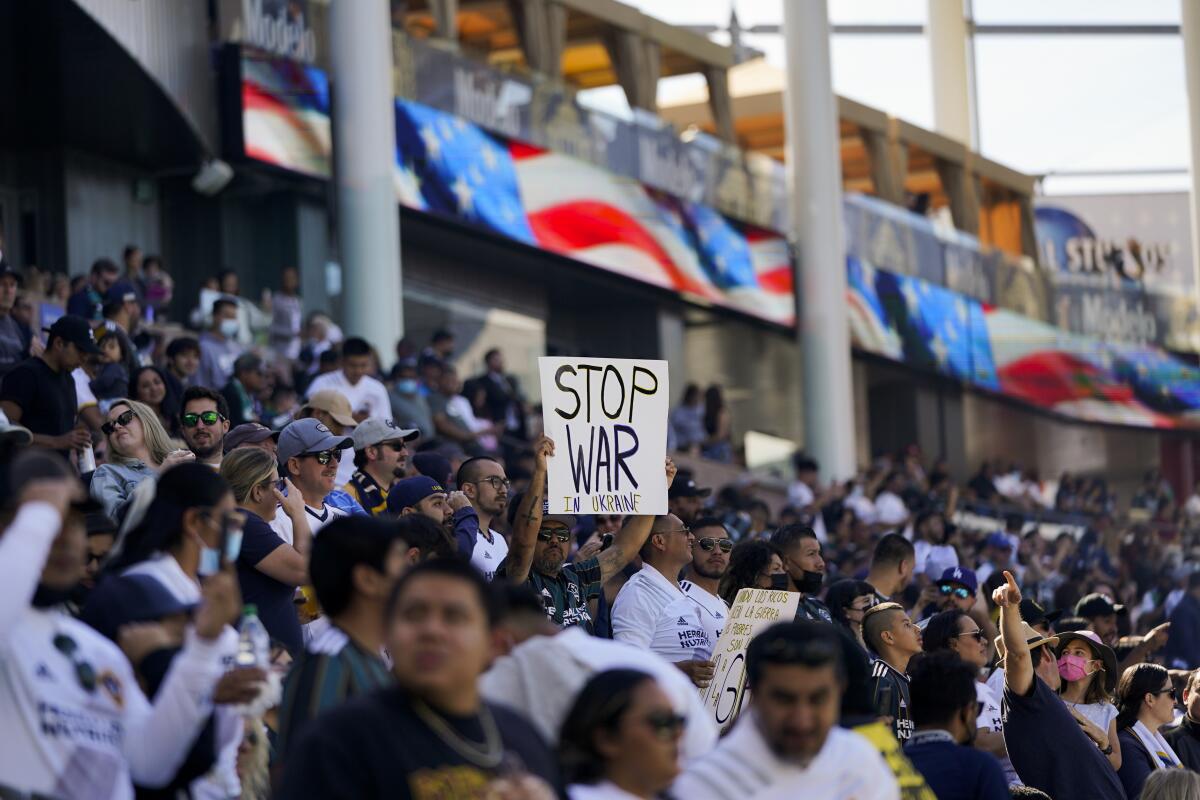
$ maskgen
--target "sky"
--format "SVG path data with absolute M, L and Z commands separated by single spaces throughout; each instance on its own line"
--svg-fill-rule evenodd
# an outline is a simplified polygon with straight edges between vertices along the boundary
M 1048 193 L 1187 190 L 1189 157 L 1187 109 L 1182 42 L 1178 35 L 980 35 L 975 38 L 980 148 L 985 156 L 1024 172 L 1047 176 L 1042 188 Z M 928 47 L 923 35 L 865 35 L 835 34 L 831 45 L 834 91 L 924 127 L 933 128 L 933 106 Z M 1179 24 L 1179 0 L 972 0 L 977 23 Z M 622 0 L 673 24 L 726 24 L 733 5 L 743 26 L 781 23 L 783 0 Z M 925 23 L 927 0 L 827 0 L 833 24 Z M 770 34 L 746 35 L 744 41 L 782 69 L 786 55 L 781 36 Z M 587 102 L 618 112 L 627 107 L 619 87 L 589 91 Z M 659 102 L 668 101 L 672 94 L 703 80 L 697 75 L 661 80 Z M 1084 171 L 1149 172 L 1131 175 L 1075 176 L 1061 174 Z

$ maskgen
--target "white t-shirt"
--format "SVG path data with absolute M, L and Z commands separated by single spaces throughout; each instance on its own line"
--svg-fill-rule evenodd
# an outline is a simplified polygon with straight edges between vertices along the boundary
M 638 796 L 628 793 L 608 780 L 595 785 L 579 784 L 573 784 L 568 787 L 567 792 L 569 800 L 638 800 Z
M 705 612 L 696 600 L 685 595 L 665 607 L 656 621 L 650 650 L 672 663 L 697 660 L 702 661 L 710 660 L 716 642 L 711 638 L 704 621 Z
M 889 491 L 884 491 L 877 495 L 874 502 L 876 520 L 879 524 L 888 525 L 898 525 L 909 517 L 909 511 L 899 496 Z
M 1003 732 L 1003 725 L 1001 699 L 1001 695 L 996 693 L 985 683 L 976 681 L 977 700 L 981 705 L 981 710 L 977 719 L 977 729 L 992 732 Z M 1021 781 L 1007 756 L 998 759 L 1005 773 L 1006 782 L 1010 785 L 1020 785 Z
M 713 751 L 702 758 L 693 760 L 671 789 L 673 796 L 690 800 L 777 800 L 800 798 L 820 798 L 824 800 L 899 800 L 900 792 L 895 776 L 875 747 L 861 735 L 835 726 L 829 732 L 819 754 L 805 767 L 779 759 L 762 738 L 752 705 L 741 714 L 731 733 L 724 738 Z
M 90 388 L 90 379 L 86 373 L 81 367 L 77 367 L 71 373 L 75 388 L 77 397 L 77 412 L 89 406 L 94 406 L 98 405 L 97 399 Z
M 811 488 L 804 482 L 798 480 L 791 483 L 788 490 L 789 504 L 798 509 L 806 508 L 815 502 L 815 495 Z M 812 526 L 818 540 L 823 543 L 828 539 L 823 515 L 820 508 L 813 507 L 812 511 L 813 515 Z
M 945 570 L 960 566 L 957 552 L 952 545 L 935 545 L 923 540 L 914 542 L 915 558 L 914 574 L 926 574 L 935 580 L 939 579 Z
M 1074 704 L 1064 700 L 1065 705 L 1076 710 L 1083 716 L 1107 733 L 1111 723 L 1118 715 L 1118 710 L 1112 703 L 1102 702 L 1083 704 Z
M 319 530 L 334 520 L 342 517 L 349 516 L 347 512 L 324 503 L 320 509 L 315 508 L 305 504 L 304 508 L 306 513 L 311 534 L 315 537 Z M 278 506 L 275 517 L 268 522 L 269 527 L 287 544 L 294 546 L 294 533 L 292 521 L 283 510 L 282 506 Z
M 659 626 L 659 619 L 666 614 L 665 610 L 681 599 L 694 604 L 693 600 L 686 595 L 679 586 L 650 565 L 644 565 L 641 570 L 634 574 L 620 590 L 613 604 L 611 615 L 614 639 L 627 642 L 646 649 L 652 649 Z M 677 613 L 671 621 L 676 622 L 681 615 Z
M 680 587 L 687 596 L 699 605 L 701 612 L 701 619 L 714 648 L 719 639 L 727 618 L 729 609 L 721 599 L 695 584 L 689 581 L 680 581 Z
M 508 555 L 509 547 L 506 539 L 499 532 L 488 529 L 493 541 L 489 542 L 487 538 L 482 532 L 477 536 L 470 560 L 472 565 L 482 573 L 488 581 L 492 581 L 498 568 Z
M 383 384 L 374 377 L 364 376 L 355 384 L 350 384 L 341 370 L 318 375 L 307 388 L 308 397 L 319 391 L 331 389 L 336 390 L 346 397 L 354 413 L 366 411 L 369 416 L 387 420 L 392 419 L 392 410 L 386 389 Z

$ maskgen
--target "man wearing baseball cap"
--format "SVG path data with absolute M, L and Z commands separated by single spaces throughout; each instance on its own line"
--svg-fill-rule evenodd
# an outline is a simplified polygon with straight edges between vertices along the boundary
M 85 354 L 98 355 L 100 351 L 90 326 L 83 318 L 68 314 L 58 319 L 48 330 L 48 339 L 44 352 L 23 361 L 6 375 L 0 388 L 0 408 L 12 423 L 17 423 L 33 432 L 33 445 L 60 451 L 65 455 L 72 450 L 82 451 L 91 445 L 91 435 L 85 426 L 76 424 L 77 400 L 72 371 L 82 365 Z
M 280 431 L 273 431 L 260 423 L 252 422 L 239 425 L 230 430 L 225 436 L 223 442 L 224 455 L 240 447 L 257 447 L 277 456 L 277 442 L 280 435 Z
M 281 477 L 288 477 L 302 495 L 311 532 L 315 536 L 320 528 L 339 517 L 347 516 L 347 512 L 337 509 L 326 502 L 326 498 L 334 488 L 338 465 L 346 450 L 352 447 L 352 439 L 334 434 L 325 424 L 311 418 L 293 421 L 281 431 L 277 446 Z M 278 516 L 275 522 L 282 522 Z
M 427 517 L 446 529 L 450 529 L 453 516 L 453 511 L 448 502 L 448 491 L 437 481 L 422 474 L 396 482 L 387 496 L 386 511 L 391 515 L 398 517 L 417 514 Z
M 1011 572 L 1005 571 L 1005 583 L 994 590 L 993 600 L 1000 609 L 1001 636 L 997 642 L 997 651 L 1005 670 L 1003 731 L 1011 762 L 1022 782 L 1056 798 L 1078 797 L 1099 800 L 1121 800 L 1126 797 L 1122 784 L 1099 746 L 1085 734 L 1058 694 L 1062 679 L 1053 646 L 1058 642 L 1057 637 L 1046 637 L 1034 630 L 1020 615 L 1021 592 Z
M 676 516 L 687 525 L 694 523 L 704 506 L 704 499 L 708 497 L 713 490 L 709 487 L 700 488 L 692 476 L 685 472 L 679 475 L 668 491 L 668 512 Z
M 358 424 L 353 433 L 354 453 L 353 464 L 356 469 L 349 481 L 344 485 L 344 491 L 349 494 L 373 516 L 379 516 L 387 510 L 388 494 L 396 480 L 404 477 L 408 466 L 409 452 L 407 444 L 419 437 L 419 430 L 399 428 L 391 419 L 371 417 Z

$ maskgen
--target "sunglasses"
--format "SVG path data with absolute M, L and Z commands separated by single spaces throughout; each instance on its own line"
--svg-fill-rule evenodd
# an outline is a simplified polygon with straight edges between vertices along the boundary
M 123 428 L 127 428 L 135 416 L 134 410 L 127 410 L 111 421 L 104 423 L 101 427 L 101 431 L 107 436 L 112 435 L 118 426 Z
M 393 441 L 382 444 L 382 446 L 386 447 L 397 453 L 406 451 L 407 447 L 406 443 L 402 441 Z
M 199 422 L 203 422 L 207 426 L 216 426 L 220 421 L 224 421 L 225 417 L 215 411 L 207 411 L 199 414 L 195 413 L 186 413 L 181 416 L 181 421 L 184 427 L 191 428 L 196 427 Z
M 940 593 L 944 596 L 952 595 L 960 599 L 966 599 L 971 597 L 971 592 L 964 587 L 958 587 L 947 585 L 941 585 L 939 588 Z
M 470 482 L 476 485 L 483 483 L 487 483 L 491 486 L 493 490 L 499 492 L 502 488 L 506 491 L 510 490 L 511 486 L 511 482 L 507 479 L 496 476 L 490 476 L 480 480 Z
M 646 716 L 644 721 L 651 729 L 657 738 L 664 740 L 670 740 L 676 738 L 684 729 L 686 725 L 686 718 L 672 712 L 655 712 Z
M 564 543 L 568 542 L 571 534 L 569 530 L 557 528 L 551 529 L 545 528 L 538 531 L 538 539 L 543 542 L 548 542 L 556 538 L 559 542 Z
M 305 453 L 300 457 L 310 457 L 315 458 L 318 463 L 323 466 L 327 465 L 332 461 L 340 462 L 342 454 L 340 450 L 327 450 L 314 453 Z
M 986 642 L 986 635 L 980 630 L 974 630 L 976 631 L 958 633 L 954 634 L 953 637 L 969 636 L 975 638 L 980 643 Z
M 713 551 L 715 547 L 719 547 L 722 553 L 729 553 L 733 548 L 733 544 L 731 540 L 727 539 L 721 539 L 710 537 L 706 537 L 699 540 L 697 543 L 703 551 Z
M 1163 689 L 1150 693 L 1155 695 L 1166 694 L 1169 696 L 1172 701 L 1177 701 L 1177 693 L 1175 688 L 1168 689 Z
M 94 692 L 97 685 L 97 677 L 94 667 L 86 661 L 77 658 L 78 646 L 74 639 L 66 634 L 60 633 L 53 638 L 53 647 L 70 660 L 75 669 L 76 678 L 84 689 L 89 692 Z
M 691 535 L 691 529 L 685 526 L 685 527 L 678 529 L 672 529 L 656 532 L 659 534 L 680 534 Z

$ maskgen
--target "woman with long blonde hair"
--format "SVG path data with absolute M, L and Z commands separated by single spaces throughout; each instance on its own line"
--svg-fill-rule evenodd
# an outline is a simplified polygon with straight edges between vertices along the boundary
M 106 421 L 101 428 L 107 440 L 109 461 L 95 470 L 90 486 L 91 496 L 103 506 L 106 515 L 119 523 L 137 484 L 177 464 L 193 460 L 195 456 L 188 450 L 176 450 L 154 411 L 142 403 L 126 398 L 114 400 L 107 413 Z

